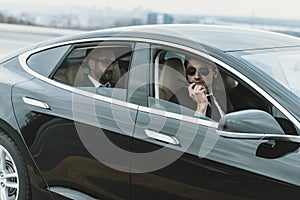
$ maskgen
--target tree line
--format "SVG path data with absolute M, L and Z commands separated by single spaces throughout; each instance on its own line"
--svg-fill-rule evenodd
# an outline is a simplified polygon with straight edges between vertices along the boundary
M 31 25 L 35 25 L 33 23 L 20 19 L 10 16 L 5 16 L 4 14 L 0 13 L 0 23 L 15 24 Z

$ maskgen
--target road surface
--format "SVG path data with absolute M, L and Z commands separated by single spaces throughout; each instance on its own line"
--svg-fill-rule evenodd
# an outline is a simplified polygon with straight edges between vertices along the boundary
M 82 31 L 71 30 L 59 29 L 39 27 L 27 26 L 18 25 L 2 24 L 0 22 L 0 57 L 10 53 L 21 48 L 28 46 L 41 41 L 57 37 L 65 35 L 74 34 Z

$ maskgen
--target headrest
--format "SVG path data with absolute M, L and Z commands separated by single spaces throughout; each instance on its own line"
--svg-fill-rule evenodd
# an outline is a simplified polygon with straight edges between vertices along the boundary
M 185 72 L 182 61 L 178 58 L 171 58 L 165 61 L 165 65 L 169 66 L 170 67 L 179 72 L 179 73 L 184 75 L 185 73 Z
M 237 81 L 231 77 L 227 75 L 224 75 L 224 79 L 225 87 L 228 88 L 234 88 L 238 86 L 238 81 Z

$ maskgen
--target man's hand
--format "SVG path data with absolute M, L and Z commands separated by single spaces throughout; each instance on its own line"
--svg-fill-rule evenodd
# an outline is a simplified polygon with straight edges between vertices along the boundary
M 207 108 L 208 104 L 208 100 L 206 96 L 207 91 L 205 86 L 196 83 L 192 83 L 188 88 L 189 94 L 191 98 L 195 101 L 197 105 L 196 112 L 198 112 L 202 114 L 203 115 L 207 114 L 206 113 Z

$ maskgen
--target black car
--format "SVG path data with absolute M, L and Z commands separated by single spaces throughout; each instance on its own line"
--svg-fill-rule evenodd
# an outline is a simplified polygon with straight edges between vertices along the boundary
M 42 42 L 0 60 L 0 89 L 1 93 L 0 120 L 0 199 L 5 200 L 17 199 L 21 200 L 74 199 L 84 200 L 97 199 L 136 200 L 149 199 L 270 199 L 298 198 L 300 194 L 300 156 L 299 152 L 300 138 L 300 39 L 282 34 L 250 29 L 218 26 L 194 25 L 150 25 L 109 29 L 73 35 Z M 189 91 L 187 61 L 190 57 L 199 60 L 214 69 L 216 81 L 212 87 L 220 93 L 219 103 L 223 110 L 219 118 L 198 115 L 194 109 L 185 105 L 190 96 L 178 102 L 170 101 L 182 87 Z M 89 64 L 88 55 L 97 49 L 103 49 L 114 53 L 114 60 L 95 61 L 115 65 L 110 72 L 109 87 L 94 87 L 82 83 L 89 73 Z M 204 77 L 211 72 L 199 70 Z

